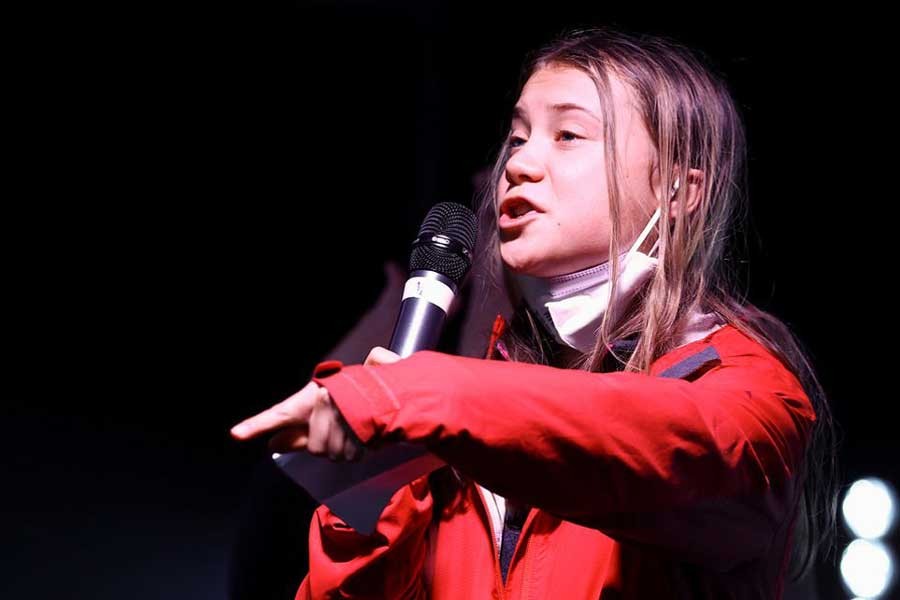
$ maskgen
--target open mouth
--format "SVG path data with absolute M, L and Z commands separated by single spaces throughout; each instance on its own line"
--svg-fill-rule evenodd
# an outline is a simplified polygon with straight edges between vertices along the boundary
M 529 220 L 538 213 L 535 207 L 526 200 L 521 198 L 513 198 L 504 201 L 499 209 L 501 213 L 497 224 L 502 228 L 505 228 L 521 224 Z
M 516 218 L 534 210 L 534 207 L 527 202 L 523 200 L 517 201 L 509 208 L 507 212 L 511 217 Z
M 529 201 L 524 198 L 508 198 L 501 203 L 500 208 L 500 222 L 508 222 L 517 221 L 528 214 L 537 212 L 537 209 Z

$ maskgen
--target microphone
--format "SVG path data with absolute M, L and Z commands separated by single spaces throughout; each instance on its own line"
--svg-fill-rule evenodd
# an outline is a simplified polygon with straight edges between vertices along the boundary
M 471 267 L 477 232 L 477 222 L 474 213 L 464 205 L 452 202 L 440 202 L 430 209 L 421 226 L 417 238 L 413 241 L 409 265 L 410 276 L 405 285 L 400 310 L 388 348 L 403 358 L 419 350 L 432 349 L 436 347 L 451 304 L 458 292 L 459 286 Z
M 435 205 L 428 213 L 413 244 L 409 265 L 410 275 L 405 285 L 402 303 L 389 348 L 403 358 L 418 350 L 432 349 L 436 346 L 449 309 L 463 279 L 471 266 L 476 236 L 476 218 L 470 209 L 457 203 L 443 202 Z M 311 495 L 358 532 L 368 535 L 373 533 L 382 512 L 398 489 L 409 482 L 444 465 L 444 461 L 419 445 L 396 443 L 365 454 L 360 461 L 336 465 L 327 458 L 298 451 L 272 456 L 280 468 Z

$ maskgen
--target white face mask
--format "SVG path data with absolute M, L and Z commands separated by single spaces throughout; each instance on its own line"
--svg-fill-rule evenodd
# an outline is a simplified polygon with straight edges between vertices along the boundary
M 624 307 L 654 272 L 658 260 L 650 256 L 656 251 L 658 240 L 648 254 L 637 251 L 661 215 L 658 208 L 627 253 L 620 256 L 620 272 L 615 302 L 610 302 L 612 283 L 610 276 L 611 261 L 573 273 L 545 278 L 514 274 L 514 278 L 533 312 L 541 318 L 548 331 L 552 332 L 558 341 L 583 352 L 590 352 L 595 345 L 599 328 L 606 311 L 612 305 L 613 311 L 610 316 L 614 323 L 619 316 L 615 311 L 618 307 Z

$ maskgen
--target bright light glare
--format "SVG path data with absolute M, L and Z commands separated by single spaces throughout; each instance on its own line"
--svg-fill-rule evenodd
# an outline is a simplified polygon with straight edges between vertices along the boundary
M 896 505 L 894 493 L 886 483 L 876 478 L 867 478 L 856 481 L 849 489 L 845 496 L 842 506 L 842 511 L 845 522 L 849 528 L 856 536 L 867 539 L 874 539 L 884 536 L 891 527 L 895 519 Z
M 854 595 L 864 598 L 873 598 L 878 596 L 886 590 L 891 581 L 893 570 L 892 560 L 885 547 L 881 543 L 858 539 L 851 542 L 844 552 L 840 564 L 840 571 L 846 585 Z

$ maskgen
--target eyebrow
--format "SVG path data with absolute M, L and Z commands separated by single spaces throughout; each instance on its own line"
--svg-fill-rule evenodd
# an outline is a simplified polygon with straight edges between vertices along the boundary
M 599 122 L 602 120 L 599 117 L 591 111 L 584 107 L 574 103 L 570 103 L 558 103 L 550 105 L 547 108 L 553 112 L 562 112 L 574 110 L 583 112 Z M 521 106 L 514 106 L 512 113 L 512 119 L 519 119 L 528 123 L 525 111 Z

